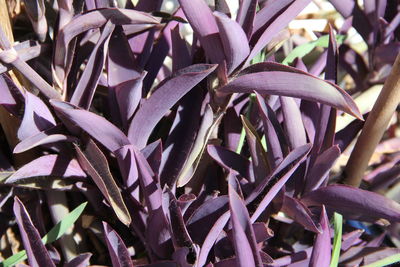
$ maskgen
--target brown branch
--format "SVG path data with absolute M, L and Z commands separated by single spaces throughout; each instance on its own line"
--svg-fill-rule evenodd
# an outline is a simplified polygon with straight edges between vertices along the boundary
M 400 101 L 400 53 L 399 53 L 381 92 L 368 117 L 360 135 L 348 161 L 343 174 L 344 177 L 343 182 L 346 184 L 358 187 L 362 180 L 364 173 L 368 166 L 368 163 L 376 147 L 380 141 Z

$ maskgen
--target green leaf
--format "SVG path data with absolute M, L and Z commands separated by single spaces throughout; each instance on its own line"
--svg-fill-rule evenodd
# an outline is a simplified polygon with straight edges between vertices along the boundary
M 240 154 L 242 150 L 244 144 L 246 133 L 245 129 L 243 126 L 242 128 L 240 137 L 236 151 L 236 153 Z M 255 94 L 250 94 L 249 97 L 249 105 L 246 114 L 246 118 L 249 119 L 250 117 L 252 107 L 255 100 Z
M 335 212 L 333 217 L 334 223 L 334 238 L 332 254 L 331 260 L 330 267 L 337 267 L 339 259 L 341 247 L 342 233 L 342 229 L 343 219 L 341 214 Z
M 382 259 L 370 264 L 362 266 L 363 267 L 378 267 L 387 266 L 396 263 L 400 262 L 400 254 L 396 254 Z
M 324 35 L 317 39 L 317 40 L 298 46 L 290 52 L 287 56 L 283 61 L 282 64 L 288 65 L 293 62 L 296 58 L 302 58 L 312 51 L 315 47 L 322 47 L 326 48 L 328 47 L 329 35 Z M 336 35 L 336 40 L 338 44 L 342 44 L 346 37 L 345 35 L 344 35 Z
M 59 239 L 76 221 L 80 216 L 85 208 L 88 202 L 84 202 L 77 207 L 58 223 L 42 238 L 42 242 L 45 244 L 51 243 Z M 0 264 L 1 267 L 10 267 L 26 259 L 27 259 L 26 251 L 23 250 L 6 259 L 2 262 Z
M 245 129 L 243 126 L 242 128 L 240 137 L 236 151 L 237 154 L 240 154 L 242 150 L 244 144 L 245 138 Z

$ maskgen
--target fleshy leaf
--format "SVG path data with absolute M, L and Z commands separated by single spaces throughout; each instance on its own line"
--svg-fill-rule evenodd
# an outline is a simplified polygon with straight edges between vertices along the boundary
M 233 20 L 229 18 L 224 14 L 219 12 L 215 12 L 216 21 L 218 26 L 223 47 L 226 55 L 227 65 L 228 74 L 233 72 L 246 58 L 250 52 L 247 38 L 245 33 L 238 23 Z
M 288 155 L 274 171 L 271 175 L 262 181 L 246 200 L 246 203 L 252 202 L 266 187 L 269 181 L 281 177 L 270 189 L 266 195 L 263 198 L 260 203 L 258 203 L 256 211 L 251 215 L 251 221 L 254 223 L 278 193 L 288 180 L 300 164 L 300 163 L 304 161 L 306 156 L 310 151 L 312 146 L 309 144 L 302 146 L 295 149 L 291 152 Z
M 173 105 L 194 87 L 212 72 L 216 67 L 216 65 L 202 64 L 193 65 L 177 72 L 174 76 L 160 84 L 153 94 L 141 106 L 133 118 L 129 128 L 128 137 L 132 144 L 141 149 L 145 146 L 152 131 L 156 125 Z
M 38 146 L 43 145 L 60 142 L 70 142 L 77 141 L 77 138 L 59 133 L 62 125 L 58 125 L 53 127 L 38 133 L 38 134 L 34 135 L 23 140 L 15 146 L 13 153 L 21 153 Z
M 261 94 L 266 94 L 295 97 L 308 100 L 322 103 L 337 108 L 362 120 L 362 116 L 352 98 L 341 88 L 329 82 L 320 79 L 305 72 L 281 64 L 270 62 L 266 62 L 253 65 L 243 71 L 240 76 L 229 83 L 218 90 L 225 93 L 251 93 L 255 91 Z
M 158 178 L 154 173 L 149 164 L 141 152 L 134 149 L 134 155 L 138 169 L 140 184 L 149 214 L 147 221 L 146 237 L 152 250 L 160 257 L 167 257 L 171 252 L 172 247 L 170 243 L 171 237 L 169 224 L 162 208 L 162 192 Z M 157 232 L 153 230 L 157 228 Z
M 193 213 L 187 221 L 187 227 L 190 234 L 192 238 L 195 243 L 199 243 L 203 242 L 209 232 L 208 233 L 208 229 L 212 228 L 220 216 L 229 210 L 228 201 L 228 196 L 221 196 L 209 200 L 205 202 L 197 209 Z
M 69 46 L 72 39 L 78 35 L 88 30 L 102 27 L 109 19 L 113 24 L 120 25 L 133 24 L 135 27 L 135 33 L 150 28 L 159 23 L 158 19 L 148 14 L 134 10 L 111 8 L 105 8 L 107 9 L 102 9 L 90 11 L 82 15 L 77 16 L 71 20 L 71 22 L 64 26 L 58 34 L 56 45 L 56 49 L 57 53 L 54 59 L 55 79 L 61 89 L 62 87 L 67 75 L 66 70 L 72 62 L 71 56 L 72 52 Z
M 313 250 L 310 261 L 310 266 L 315 267 L 327 267 L 330 265 L 331 251 L 331 242 L 329 222 L 326 212 L 323 206 L 320 218 L 320 224 L 323 232 L 319 234 L 318 233 L 314 243 Z
M 214 17 L 210 9 L 204 0 L 179 0 L 180 5 L 188 20 L 194 31 L 198 36 L 203 47 L 207 55 L 213 63 L 220 63 L 224 60 L 225 56 L 223 52 L 223 48 L 219 34 L 218 26 Z
M 33 266 L 56 266 L 51 259 L 49 253 L 46 248 L 42 242 L 38 231 L 33 224 L 31 219 L 25 207 L 18 197 L 15 197 L 14 202 L 14 208 L 13 208 L 17 223 L 19 227 L 25 249 L 28 256 L 29 264 Z
M 197 135 L 191 151 L 185 164 L 177 179 L 177 186 L 182 187 L 190 181 L 194 174 L 196 170 L 204 151 L 211 134 L 216 126 L 222 118 L 222 114 L 221 114 L 215 118 L 211 107 L 207 105 L 200 128 Z
M 43 177 L 44 180 L 46 176 L 65 177 L 78 177 L 82 178 L 87 177 L 85 173 L 81 168 L 78 162 L 74 159 L 69 158 L 64 155 L 58 155 L 52 154 L 40 157 L 30 162 L 19 169 L 7 179 L 6 183 L 12 183 L 23 182 L 24 179 L 35 177 Z
M 236 261 L 238 266 L 262 266 L 262 263 L 258 248 L 256 243 L 255 236 L 252 224 L 251 225 L 249 214 L 245 205 L 243 201 L 236 192 L 233 187 L 229 185 L 229 198 L 231 217 L 234 238 L 233 242 L 235 247 Z
M 264 131 L 266 138 L 267 156 L 270 168 L 275 169 L 277 165 L 279 165 L 287 151 L 287 147 L 284 133 L 276 117 L 274 112 L 271 108 L 257 92 L 256 94 L 258 107 L 260 111 L 260 115 L 263 123 Z
M 46 36 L 48 29 L 47 20 L 45 16 L 45 4 L 44 0 L 39 0 L 27 1 L 25 0 L 24 2 L 26 6 L 26 12 L 32 24 L 34 30 L 38 37 L 41 42 L 45 41 Z
M 253 166 L 253 170 L 256 184 L 258 184 L 261 180 L 265 178 L 270 171 L 270 166 L 268 165 L 266 153 L 262 147 L 261 140 L 257 133 L 255 129 L 247 119 L 243 116 L 241 116 L 242 122 L 246 133 L 246 137 L 250 152 L 251 156 L 251 162 Z M 250 181 L 253 182 L 255 181 Z
M 23 119 L 20 127 L 18 130 L 18 139 L 23 140 L 36 134 L 44 130 L 46 130 L 56 125 L 56 123 L 49 109 L 40 98 L 36 96 L 29 92 L 25 92 L 25 109 Z
M 336 160 L 340 155 L 340 150 L 338 146 L 333 146 L 326 150 L 317 157 L 313 165 L 310 169 L 307 175 L 306 181 L 306 185 L 304 191 L 307 192 L 314 190 L 320 187 L 323 183 L 326 177 Z
M 128 139 L 124 133 L 119 129 L 111 123 L 104 118 L 94 113 L 84 110 L 82 110 L 73 105 L 66 102 L 51 100 L 51 103 L 57 111 L 62 115 L 62 119 L 66 118 L 65 119 L 77 125 L 102 144 L 108 149 L 113 152 L 125 145 L 130 144 Z
M 288 5 L 283 8 L 285 9 L 277 10 L 272 9 L 274 12 L 271 17 L 275 17 L 274 18 L 264 31 L 264 30 L 255 43 L 252 49 L 247 61 L 249 61 L 261 51 L 272 39 L 275 35 L 279 32 L 307 6 L 312 0 L 294 0 Z M 256 16 L 255 27 L 257 27 L 258 18 L 266 15 L 262 14 Z M 263 8 L 267 10 L 271 9 L 268 4 Z M 273 1 L 276 3 L 285 1 L 277 0 L 279 1 Z M 260 25 L 264 25 L 267 23 L 263 23 Z M 254 29 L 257 30 L 257 28 Z
M 71 99 L 70 103 L 85 109 L 89 109 L 98 83 L 103 70 L 106 58 L 106 54 L 108 50 L 108 43 L 110 39 L 112 33 L 115 27 L 109 20 L 105 25 L 103 29 L 100 37 L 97 43 L 93 49 L 83 72 L 75 89 Z
M 249 160 L 242 156 L 221 146 L 207 145 L 207 152 L 219 165 L 227 170 L 232 169 L 238 172 L 242 176 L 248 179 L 254 180 L 253 173 L 251 170 L 251 163 Z
M 78 159 L 82 167 L 91 177 L 105 198 L 110 204 L 115 213 L 122 223 L 128 226 L 131 222 L 131 218 L 123 199 L 120 190 L 117 185 L 110 171 L 106 157 L 92 140 L 89 140 L 86 145 L 85 149 L 81 150 L 76 144 L 75 147 L 77 153 Z
M 104 234 L 109 253 L 110 255 L 111 261 L 114 267 L 133 267 L 132 261 L 130 257 L 129 253 L 123 241 L 116 231 L 111 228 L 106 222 L 103 222 Z
M 252 33 L 253 29 L 254 20 L 255 18 L 258 1 L 259 0 L 245 0 L 240 3 L 238 12 L 236 20 L 242 27 L 247 36 L 250 37 Z
M 290 97 L 281 96 L 280 98 L 282 112 L 284 117 L 283 123 L 287 134 L 289 146 L 291 150 L 295 148 L 306 144 L 307 142 L 306 134 L 302 120 L 301 113 L 299 108 L 294 99 Z
M 382 218 L 392 222 L 400 222 L 400 204 L 394 201 L 376 193 L 344 185 L 330 185 L 318 189 L 304 195 L 302 199 L 302 202 L 309 206 L 325 205 L 328 212 L 331 211 L 336 211 L 340 213 L 345 217 L 349 219 L 354 219 L 371 222 L 374 222 Z
M 51 243 L 59 239 L 75 222 L 79 218 L 86 206 L 87 202 L 81 204 L 71 212 L 67 215 L 58 223 L 42 238 L 42 242 L 45 244 Z M 4 267 L 9 267 L 13 266 L 21 261 L 25 260 L 27 258 L 25 249 L 17 253 L 1 262 Z
M 203 243 L 202 244 L 200 252 L 197 263 L 197 267 L 204 266 L 206 263 L 208 255 L 219 235 L 225 226 L 228 222 L 230 217 L 230 212 L 228 211 L 224 213 L 223 213 L 214 224 L 208 233 Z
M 64 267 L 86 267 L 90 265 L 90 263 L 89 262 L 92 255 L 91 253 L 82 253 L 74 258 L 64 265 Z
M 309 209 L 299 200 L 285 195 L 284 198 L 282 209 L 283 212 L 300 224 L 304 226 L 305 229 L 312 231 L 319 234 L 321 232 L 320 227 L 319 225 L 312 220 L 312 215 Z

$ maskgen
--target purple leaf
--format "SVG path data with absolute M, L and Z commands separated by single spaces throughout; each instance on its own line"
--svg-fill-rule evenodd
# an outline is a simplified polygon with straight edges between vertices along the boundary
M 177 187 L 181 187 L 187 184 L 193 177 L 198 167 L 203 154 L 205 148 L 212 133 L 215 128 L 219 123 L 222 117 L 222 113 L 215 117 L 211 107 L 207 104 L 201 124 L 199 129 L 194 143 L 188 156 L 187 160 L 177 178 Z
M 326 212 L 323 206 L 320 218 L 320 224 L 322 229 L 322 233 L 318 233 L 314 243 L 313 250 L 311 256 L 310 262 L 310 266 L 315 267 L 327 267 L 330 265 L 331 253 L 331 240 L 329 222 Z
M 234 151 L 237 149 L 239 142 L 241 134 L 242 127 L 241 122 L 234 108 L 228 108 L 223 119 L 224 139 L 225 147 L 230 150 Z
M 351 97 L 341 88 L 329 82 L 320 79 L 314 76 L 291 67 L 276 63 L 270 62 L 266 62 L 253 65 L 242 72 L 240 76 L 218 90 L 221 92 L 228 93 L 251 93 L 255 91 L 262 94 L 270 94 L 284 96 L 289 96 L 319 102 L 342 110 L 362 120 L 362 115 Z
M 340 258 L 340 265 L 347 266 L 356 266 L 363 263 L 363 266 L 373 265 L 375 262 L 382 259 L 399 253 L 400 251 L 398 248 L 386 247 L 373 247 L 355 246 L 350 248 L 347 252 L 343 253 Z M 375 265 L 378 266 L 380 265 Z M 386 265 L 389 266 L 391 265 Z
M 93 141 L 89 139 L 84 150 L 82 150 L 75 144 L 75 148 L 79 162 L 84 170 L 88 173 L 105 198 L 110 204 L 115 213 L 121 222 L 128 226 L 129 226 L 131 222 L 131 218 L 125 204 L 120 191 L 110 171 L 107 160 L 105 156 Z
M 138 67 L 131 49 L 130 49 L 128 41 L 126 36 L 121 26 L 116 26 L 109 43 L 109 47 L 107 57 L 108 61 L 107 62 L 108 85 L 112 87 L 118 86 L 120 84 L 132 80 L 136 80 L 141 76 L 141 72 Z
M 266 139 L 266 143 L 268 152 L 267 154 L 269 165 L 271 169 L 275 169 L 281 162 L 283 158 L 286 153 L 287 147 L 285 137 L 280 125 L 276 117 L 274 112 L 271 108 L 257 92 L 256 94 L 258 107 L 260 111 L 261 118 L 263 122 L 263 125 Z
M 143 154 L 135 149 L 134 150 L 134 154 L 136 162 L 138 167 L 139 177 L 140 182 L 149 212 L 150 213 L 160 208 L 162 204 L 162 191 L 158 182 L 158 178 L 157 178 L 149 164 Z
M 128 133 L 128 137 L 131 142 L 140 149 L 144 147 L 153 129 L 171 107 L 180 99 L 202 80 L 210 74 L 216 67 L 216 65 L 202 64 L 193 65 L 177 72 L 174 76 L 169 79 L 164 81 L 155 91 L 148 100 L 143 103 L 133 118 Z
M 388 64 L 393 65 L 395 58 L 392 56 L 397 53 L 400 52 L 400 42 L 393 42 L 386 44 L 382 44 L 376 47 L 374 51 L 374 55 L 373 60 L 374 60 L 374 64 L 377 68 L 381 68 L 386 64 Z
M 277 14 L 281 13 L 286 8 L 295 0 L 271 0 L 266 4 L 264 6 L 261 10 L 258 11 L 255 17 L 254 22 L 254 27 L 253 34 L 257 33 L 256 32 L 265 30 L 271 23 Z
M 208 144 L 207 149 L 208 153 L 219 165 L 227 170 L 232 169 L 236 171 L 243 177 L 254 180 L 251 164 L 249 160 L 242 156 L 221 146 L 209 145 Z
M 168 189 L 167 190 L 170 196 L 169 209 L 169 217 L 171 225 L 173 239 L 176 247 L 183 247 L 192 248 L 194 244 L 190 237 L 183 218 L 181 210 L 175 197 L 172 192 Z
M 297 252 L 274 260 L 274 265 L 272 266 L 308 266 L 308 261 L 312 252 L 312 247 L 311 247 L 301 251 Z M 297 262 L 300 265 L 296 265 Z
M 263 198 L 259 204 L 258 202 L 257 208 L 251 217 L 252 224 L 254 223 L 278 193 L 301 163 L 304 161 L 307 155 L 310 151 L 312 146 L 309 144 L 302 146 L 295 149 L 291 152 L 288 155 L 274 171 L 271 175 L 262 181 L 246 200 L 246 204 L 251 202 L 264 191 L 269 181 L 277 179 L 281 177 L 271 188 L 268 192 Z
M 62 134 L 56 133 L 59 132 L 61 127 L 58 125 L 54 127 L 27 138 L 23 140 L 15 146 L 13 153 L 21 153 L 38 146 L 45 145 L 53 143 L 62 142 L 73 142 L 78 140 L 77 138 L 70 136 Z
M 179 32 L 179 25 L 172 29 L 171 32 L 171 45 L 173 62 L 172 63 L 172 68 L 173 72 L 175 72 L 180 69 L 184 68 L 190 65 L 192 60 L 191 59 L 185 39 L 181 37 L 180 33 Z
M 187 221 L 187 227 L 190 234 L 194 242 L 199 244 L 203 242 L 209 232 L 209 230 L 224 213 L 228 211 L 228 196 L 221 196 L 213 199 L 208 200 L 195 211 Z
M 146 237 L 147 237 L 149 244 L 152 249 L 159 257 L 166 258 L 171 252 L 171 247 L 169 243 L 171 237 L 168 223 L 165 215 L 162 209 L 162 192 L 158 178 L 154 173 L 142 153 L 134 149 L 134 155 L 138 170 L 140 184 L 149 214 L 147 221 Z M 153 230 L 157 228 L 157 232 Z
M 253 227 L 250 221 L 249 214 L 245 205 L 243 201 L 236 192 L 233 187 L 229 185 L 229 201 L 230 205 L 231 219 L 233 231 L 233 241 L 235 249 L 236 258 L 237 266 L 263 266 L 255 238 Z
M 330 148 L 326 150 L 317 157 L 313 165 L 308 172 L 304 192 L 309 192 L 318 189 L 324 182 L 328 175 L 330 170 L 340 155 L 340 151 L 339 147 L 335 145 Z
M 99 28 L 106 24 L 110 20 L 113 24 L 120 25 L 125 25 L 129 24 L 134 26 L 134 32 L 139 32 L 150 28 L 159 23 L 159 20 L 149 14 L 133 10 L 112 8 L 107 8 L 87 12 L 83 15 L 79 15 L 72 19 L 71 22 L 64 26 L 58 34 L 56 45 L 57 54 L 54 58 L 54 65 L 56 82 L 61 89 L 64 85 L 72 59 L 72 52 L 69 46 L 73 38 L 82 33 L 91 29 Z
M 197 263 L 196 267 L 198 267 L 205 266 L 207 259 L 209 253 L 212 248 L 218 237 L 229 220 L 230 216 L 230 212 L 228 211 L 224 213 L 223 213 L 209 230 L 207 235 L 203 243 L 202 244 Z
M 161 162 L 162 154 L 162 144 L 161 140 L 158 140 L 148 145 L 143 149 L 142 148 L 141 152 L 146 159 L 155 174 L 158 175 Z
M 236 20 L 242 27 L 248 38 L 251 36 L 253 30 L 255 15 L 256 17 L 256 12 L 258 1 L 259 0 L 244 0 L 240 2 L 238 13 L 236 19 Z
M 341 249 L 344 251 L 348 250 L 351 247 L 358 244 L 363 241 L 360 238 L 360 236 L 366 231 L 362 229 L 358 229 L 351 232 L 344 234 L 343 233 Z
M 256 182 L 256 184 L 260 183 L 267 175 L 270 171 L 270 166 L 268 165 L 266 153 L 262 146 L 260 137 L 258 135 L 256 130 L 246 118 L 242 114 L 241 118 L 246 134 L 246 138 L 249 148 L 251 156 L 255 181 L 250 180 L 250 182 Z
M 193 90 L 184 96 L 180 102 L 180 106 L 177 108 L 177 112 L 169 134 L 165 144 L 160 168 L 161 172 L 160 178 L 162 185 L 166 184 L 171 188 L 175 187 L 176 180 L 180 172 L 184 166 L 194 142 L 195 142 L 201 120 L 201 110 L 203 99 L 203 94 L 198 90 Z
M 311 192 L 303 196 L 302 201 L 305 205 L 312 206 L 325 205 L 328 211 L 335 211 L 347 218 L 371 222 L 374 222 L 382 218 L 392 222 L 400 222 L 400 204 L 394 201 L 376 193 L 344 185 L 330 185 Z
M 180 248 L 176 249 L 176 250 L 172 256 L 172 259 L 181 267 L 191 267 L 194 265 L 187 262 L 192 262 L 191 256 L 192 258 L 192 256 L 196 257 L 196 255 L 192 255 L 196 252 L 198 252 L 199 248 L 196 244 L 195 247 L 196 247 L 196 251 L 190 250 L 189 248 L 185 247 Z
M 292 218 L 298 223 L 304 226 L 304 228 L 315 233 L 321 233 L 320 226 L 314 222 L 312 218 L 312 214 L 308 208 L 299 200 L 285 195 L 284 198 L 282 209 L 282 211 L 290 217 Z
M 170 34 L 170 24 L 168 24 L 161 33 L 157 41 L 154 45 L 146 62 L 145 69 L 148 72 L 145 78 L 144 78 L 142 94 L 147 95 L 159 73 L 163 71 L 162 69 L 163 67 L 165 58 L 167 57 L 170 49 L 170 45 L 166 36 Z M 159 80 L 165 80 L 165 77 L 163 77 Z M 142 55 L 142 53 L 138 55 Z
M 347 17 L 353 16 L 353 21 L 352 25 L 368 44 L 371 40 L 369 39 L 371 34 L 373 30 L 373 27 L 370 22 L 367 16 L 360 7 L 356 1 L 348 0 L 330 0 L 330 2 L 335 8 L 344 18 L 349 18 Z
M 25 92 L 25 109 L 23 118 L 19 129 L 18 130 L 18 139 L 23 140 L 37 134 L 44 130 L 51 128 L 56 125 L 56 123 L 50 111 L 40 98 L 34 95 L 29 92 Z
M 59 12 L 59 26 L 58 24 L 59 29 L 63 28 L 64 26 L 70 22 L 74 14 L 75 10 L 74 11 L 73 1 L 69 0 L 62 0 L 58 2 Z M 87 6 L 88 10 L 92 9 L 91 8 Z M 88 4 L 87 2 L 86 0 L 86 4 Z M 84 255 L 86 254 L 81 254 Z
M 219 34 L 219 30 L 214 16 L 204 0 L 179 0 L 180 5 L 194 31 L 198 36 L 203 47 L 207 55 L 213 63 L 222 63 L 225 57 L 223 48 Z
M 130 257 L 129 253 L 123 241 L 116 231 L 111 228 L 106 222 L 103 222 L 104 234 L 104 235 L 108 249 L 112 264 L 115 267 L 133 267 L 132 261 Z
M 283 29 L 293 19 L 312 1 L 310 0 L 294 0 L 284 10 L 280 10 L 273 14 L 274 18 L 273 20 L 263 32 L 259 38 L 258 37 L 256 41 L 247 60 L 247 63 L 252 59 L 271 41 L 273 37 Z M 258 16 L 257 15 L 255 24 L 257 25 L 257 20 Z M 280 2 L 279 0 L 274 2 Z M 264 8 L 268 8 L 268 4 L 267 6 Z M 265 23 L 260 23 L 263 25 Z
M 226 57 L 228 74 L 232 73 L 246 58 L 249 55 L 250 51 L 247 38 L 245 33 L 238 23 L 233 20 L 229 18 L 224 14 L 219 12 L 215 12 L 216 21 L 219 29 L 219 31 Z
M 89 262 L 92 255 L 91 253 L 82 253 L 71 260 L 62 267 L 86 267 L 90 265 L 90 262 Z
M 305 131 L 299 107 L 298 106 L 293 98 L 281 96 L 280 99 L 283 116 L 284 118 L 283 123 L 288 137 L 288 141 L 290 149 L 292 150 L 295 148 L 306 144 L 307 140 Z
M 18 197 L 14 197 L 14 205 L 13 209 L 14 213 L 20 232 L 25 250 L 26 248 L 29 263 L 32 267 L 47 266 L 51 267 L 55 265 L 51 259 L 49 253 L 46 248 L 41 239 L 40 235 L 38 231 L 33 224 L 31 219 L 25 207 Z
M 21 105 L 18 96 L 21 96 L 20 90 L 14 83 L 6 74 L 2 74 L 1 76 L 0 74 L 0 95 L 1 93 L 0 105 L 2 106 L 9 112 L 15 116 L 18 116 L 18 112 Z
M 115 87 L 115 92 L 122 120 L 125 128 L 128 128 L 128 121 L 130 120 L 138 106 L 141 99 L 142 88 L 143 84 L 143 80 L 145 76 L 144 72 L 139 78 L 121 83 Z
M 336 120 L 336 110 L 326 105 L 321 105 L 314 139 L 314 145 L 313 149 L 311 153 L 310 166 L 314 165 L 315 157 L 326 149 L 331 147 L 334 141 Z M 329 24 L 329 43 L 327 56 L 326 67 L 325 79 L 333 83 L 337 83 L 338 50 L 335 36 L 333 30 Z
M 136 6 L 135 5 L 135 9 L 146 12 L 151 12 L 157 10 L 159 10 L 161 7 L 162 1 L 160 0 L 154 0 L 150 1 L 146 0 L 139 0 Z
M 110 39 L 112 33 L 115 27 L 109 20 L 105 25 L 103 29 L 100 37 L 97 43 L 93 49 L 84 70 L 82 74 L 71 98 L 70 103 L 88 110 L 90 106 L 97 86 L 101 75 L 102 74 L 108 48 L 108 43 Z
M 69 121 L 77 125 L 98 141 L 108 149 L 113 152 L 125 145 L 130 144 L 128 139 L 124 133 L 104 118 L 98 115 L 88 111 L 79 109 L 75 106 L 66 102 L 51 100 L 50 102 L 58 113 L 61 115 L 61 119 Z
M 257 222 L 252 225 L 253 227 L 254 232 L 257 244 L 263 242 L 268 239 L 274 236 L 274 232 L 269 228 L 268 227 L 265 223 L 261 222 Z M 260 252 L 261 254 L 261 251 Z
M 71 159 L 67 156 L 63 155 L 64 156 L 52 154 L 40 157 L 30 162 L 23 166 L 19 169 L 7 179 L 6 183 L 12 183 L 21 182 L 25 179 L 35 177 L 43 177 L 44 180 L 46 176 L 63 177 L 77 177 L 82 178 L 87 177 L 85 173 L 81 168 L 79 164 L 75 159 Z
M 26 7 L 25 9 L 28 16 L 32 24 L 33 28 L 35 32 L 38 36 L 38 38 L 41 42 L 45 42 L 46 36 L 48 29 L 47 21 L 45 15 L 45 4 L 44 0 L 24 0 L 25 5 Z
M 137 201 L 140 202 L 139 191 L 139 183 L 138 176 L 139 176 L 135 158 L 134 159 L 133 145 L 126 145 L 115 151 L 115 155 L 118 161 L 119 168 L 126 187 L 129 188 L 130 195 Z

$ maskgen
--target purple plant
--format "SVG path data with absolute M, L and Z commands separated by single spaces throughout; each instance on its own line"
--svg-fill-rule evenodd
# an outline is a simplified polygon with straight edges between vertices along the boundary
M 354 0 L 329 1 L 346 20 L 341 29 L 329 26 L 326 45 L 309 56 L 303 51 L 291 66 L 280 64 L 289 52 L 281 44 L 289 43 L 287 26 L 312 0 L 240 0 L 238 10 L 231 10 L 226 1 L 180 0 L 174 13 L 161 12 L 161 0 L 120 1 L 24 0 L 23 30 L 34 31 L 34 37 L 27 37 L 3 24 L 0 30 L 0 105 L 1 143 L 0 158 L 0 238 L 0 256 L 7 259 L 0 265 L 11 266 L 26 258 L 29 266 L 88 266 L 92 264 L 119 266 L 337 266 L 377 265 L 379 260 L 392 263 L 398 260 L 400 210 L 398 186 L 400 141 L 393 132 L 397 125 L 393 124 L 376 150 L 373 165 L 368 173 L 356 166 L 363 175 L 362 189 L 344 184 L 348 183 L 338 163 L 346 157 L 364 124 L 364 117 L 374 117 L 372 124 L 381 118 L 358 108 L 352 96 L 358 96 L 374 85 L 385 82 L 399 48 L 399 16 L 395 2 L 365 0 L 362 8 Z M 347 34 L 352 25 L 369 47 L 365 53 L 356 52 L 349 42 L 337 42 L 338 38 Z M 336 124 L 346 112 L 356 119 L 336 131 Z M 190 42 L 179 33 L 186 24 L 194 30 Z M 355 81 L 349 90 L 342 89 L 344 72 Z M 398 88 L 386 83 L 387 90 Z

